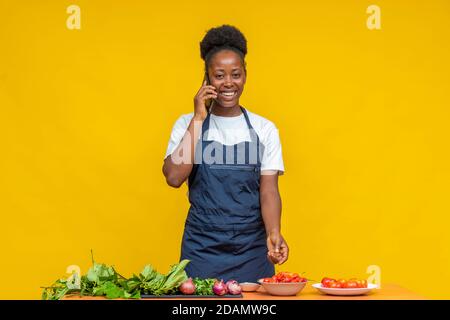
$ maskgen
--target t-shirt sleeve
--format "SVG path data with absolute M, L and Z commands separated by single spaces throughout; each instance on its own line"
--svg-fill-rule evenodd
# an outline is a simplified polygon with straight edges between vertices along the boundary
M 279 131 L 275 125 L 271 123 L 266 133 L 264 141 L 261 142 L 264 144 L 264 151 L 261 162 L 261 171 L 278 171 L 279 175 L 281 175 L 285 172 L 284 166 L 281 143 L 279 135 Z
M 173 126 L 166 152 L 164 159 L 171 155 L 178 146 L 182 139 L 185 134 L 192 116 L 189 114 L 187 115 L 183 115 L 179 117 Z

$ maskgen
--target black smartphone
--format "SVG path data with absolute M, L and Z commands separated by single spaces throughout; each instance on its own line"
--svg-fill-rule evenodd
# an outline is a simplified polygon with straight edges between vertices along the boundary
M 209 113 L 210 111 L 214 101 L 210 98 L 205 101 L 205 105 L 208 111 Z M 206 79 L 206 84 L 209 85 L 210 85 L 209 77 L 207 73 L 208 72 L 205 72 L 204 77 L 202 84 L 202 86 Z

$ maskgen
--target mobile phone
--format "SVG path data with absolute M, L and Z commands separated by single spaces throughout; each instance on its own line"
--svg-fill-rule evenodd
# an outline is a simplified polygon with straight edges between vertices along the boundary
M 210 111 L 214 101 L 212 98 L 205 100 L 205 105 L 208 111 L 209 113 Z M 205 72 L 204 77 L 202 84 L 205 82 L 206 79 L 206 84 L 209 85 L 210 85 L 209 77 L 207 73 L 208 72 Z

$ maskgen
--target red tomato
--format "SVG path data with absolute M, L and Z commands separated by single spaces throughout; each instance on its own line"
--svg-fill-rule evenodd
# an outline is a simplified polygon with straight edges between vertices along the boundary
M 351 278 L 348 280 L 341 278 L 337 280 L 331 278 L 325 277 L 324 277 L 321 282 L 323 287 L 330 288 L 367 288 L 368 284 L 367 285 L 367 280 L 362 280 L 355 278 Z M 306 278 L 300 277 L 300 281 L 303 282 L 309 281 Z
M 285 275 L 282 282 L 286 282 L 287 283 L 292 282 L 293 277 L 289 276 L 290 275 Z
M 358 288 L 358 284 L 357 280 L 349 280 L 347 283 L 347 287 L 345 288 Z
M 367 288 L 367 280 L 358 280 L 359 289 L 360 288 Z
M 289 272 L 278 272 L 273 278 L 277 279 L 276 280 L 276 282 L 288 282 L 286 283 L 292 282 L 299 277 L 298 274 Z
M 271 277 L 271 278 L 273 281 L 272 282 L 282 283 L 301 282 L 306 282 L 307 280 L 308 279 L 304 278 L 297 273 L 287 272 L 278 272 L 277 274 Z
M 283 272 L 279 272 L 279 273 L 273 276 L 272 279 L 273 277 L 276 281 L 277 282 L 282 282 L 284 279 L 284 274 Z
M 321 282 L 324 287 L 329 287 L 330 283 L 337 280 L 334 279 L 325 277 L 324 277 Z
M 337 281 L 332 281 L 331 283 L 330 281 L 329 288 L 341 288 L 341 284 Z
M 338 279 L 337 281 L 339 284 L 341 289 L 342 288 L 346 288 L 347 286 L 347 280 L 343 279 Z

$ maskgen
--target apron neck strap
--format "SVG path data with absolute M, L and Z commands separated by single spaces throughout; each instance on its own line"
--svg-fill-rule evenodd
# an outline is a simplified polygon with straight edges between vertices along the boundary
M 207 116 L 204 121 L 202 127 L 202 135 L 203 137 L 203 133 L 209 130 L 210 124 L 210 118 L 211 112 L 208 112 Z M 248 129 L 252 130 L 253 128 L 249 120 L 249 118 L 246 109 L 241 106 L 240 108 L 244 116 Z

